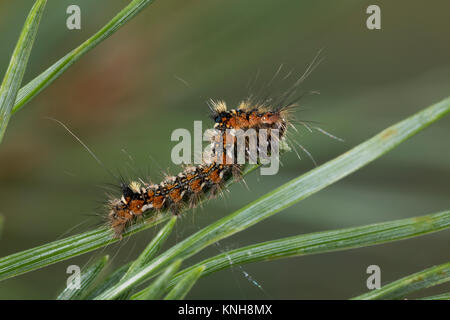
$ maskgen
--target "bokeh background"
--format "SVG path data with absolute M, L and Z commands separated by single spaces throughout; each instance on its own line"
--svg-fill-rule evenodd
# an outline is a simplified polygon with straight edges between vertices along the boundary
M 319 90 L 321 94 L 307 97 L 301 101 L 304 111 L 298 114 L 302 119 L 319 121 L 321 127 L 344 139 L 344 144 L 321 134 L 302 131 L 297 140 L 311 152 L 319 164 L 326 162 L 392 124 L 449 95 L 450 91 L 450 3 L 446 1 L 350 1 L 198 0 L 192 1 L 160 0 L 151 5 L 116 33 L 82 58 L 12 118 L 0 151 L 0 214 L 6 218 L 0 242 L 0 257 L 97 227 L 102 220 L 94 215 L 104 198 L 103 184 L 113 181 L 105 169 L 97 164 L 84 148 L 57 123 L 45 118 L 50 117 L 63 122 L 91 148 L 110 170 L 134 177 L 149 173 L 157 181 L 165 170 L 175 174 L 177 168 L 170 162 L 171 132 L 176 128 L 192 128 L 194 119 L 209 122 L 206 101 L 210 98 L 223 99 L 233 105 L 247 95 L 247 85 L 259 71 L 258 83 L 265 84 L 282 64 L 300 75 L 321 48 L 324 60 L 303 85 L 302 90 Z M 249 244 L 288 236 L 417 216 L 450 208 L 450 120 L 446 117 L 381 158 L 339 182 L 251 228 L 205 250 L 189 262 Z M 368 248 L 247 265 L 219 272 L 201 279 L 187 298 L 194 299 L 344 299 L 366 292 L 367 265 L 375 264 L 381 266 L 383 284 L 449 259 L 450 234 L 445 231 L 417 238 Z M 92 1 L 58 0 L 47 4 L 24 81 L 28 82 L 99 29 L 129 2 L 124 0 Z M 0 283 L 0 299 L 53 299 L 66 283 L 68 264 L 84 265 L 88 260 L 106 253 L 113 257 L 110 270 L 136 257 L 157 230 L 150 229 L 101 252 L 90 253 Z M 311 160 L 303 154 L 301 161 L 292 153 L 283 157 L 283 166 L 276 176 L 251 175 L 246 178 L 247 186 L 234 184 L 224 199 L 216 199 L 180 220 L 167 247 L 278 186 L 313 168 Z M 4 72 L 32 1 L 0 1 L 0 72 Z M 77 3 L 82 9 L 82 30 L 68 30 L 65 25 L 66 7 Z M 371 31 L 366 28 L 366 7 L 371 4 L 381 5 L 382 30 Z M 423 291 L 420 296 L 449 291 L 449 285 Z M 243 270 L 262 286 L 262 291 L 245 277 Z

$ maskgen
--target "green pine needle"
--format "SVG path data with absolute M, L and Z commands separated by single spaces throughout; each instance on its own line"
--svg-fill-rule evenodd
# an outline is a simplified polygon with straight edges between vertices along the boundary
M 337 230 L 327 231 L 295 236 L 252 245 L 225 252 L 202 261 L 177 273 L 169 285 L 170 288 L 176 283 L 188 272 L 202 264 L 206 267 L 201 276 L 205 276 L 211 273 L 235 266 L 262 261 L 268 261 L 291 257 L 330 252 L 354 248 L 363 247 L 415 237 L 421 235 L 439 231 L 450 227 L 450 211 L 417 217 Z
M 37 32 L 42 15 L 46 4 L 46 0 L 37 0 L 33 6 L 28 15 L 13 53 L 7 70 L 0 88 L 0 144 L 3 139 L 12 111 L 28 62 L 28 61 Z
M 413 274 L 383 286 L 379 289 L 376 289 L 365 294 L 352 298 L 356 300 L 391 299 L 403 299 L 409 294 L 416 291 L 450 281 L 450 262 L 441 264 Z
M 87 296 L 92 287 L 93 283 L 98 277 L 101 271 L 104 269 L 109 258 L 110 257 L 106 255 L 93 263 L 87 267 L 82 269 L 80 273 L 80 288 L 74 288 L 66 287 L 57 298 L 59 300 L 78 300 L 82 299 Z
M 174 274 L 179 268 L 181 264 L 182 260 L 177 260 L 167 268 L 165 270 L 156 280 L 151 283 L 148 287 L 132 296 L 130 300 L 151 300 L 160 299 L 163 295 L 168 285 L 170 280 Z
M 188 273 L 184 275 L 174 287 L 164 298 L 164 300 L 182 300 L 192 288 L 197 281 L 200 277 L 206 266 L 200 266 L 195 268 Z

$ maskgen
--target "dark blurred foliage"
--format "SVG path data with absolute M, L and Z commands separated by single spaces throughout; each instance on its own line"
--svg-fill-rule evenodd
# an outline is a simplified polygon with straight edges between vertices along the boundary
M 95 214 L 103 212 L 104 185 L 115 181 L 108 174 L 71 135 L 49 117 L 62 121 L 95 152 L 108 169 L 132 177 L 149 175 L 156 182 L 166 170 L 175 173 L 177 169 L 170 161 L 170 133 L 177 128 L 192 129 L 194 120 L 209 121 L 206 101 L 210 98 L 223 99 L 233 106 L 247 95 L 249 81 L 255 80 L 261 86 L 268 82 L 282 63 L 285 74 L 293 68 L 293 75 L 299 76 L 321 48 L 324 60 L 303 85 L 303 91 L 317 90 L 322 94 L 304 97 L 298 118 L 319 121 L 321 127 L 344 139 L 345 144 L 301 128 L 296 140 L 312 153 L 319 165 L 333 158 L 392 124 L 447 96 L 450 91 L 450 30 L 448 1 L 299 1 L 239 0 L 187 1 L 164 0 L 155 2 L 112 36 L 82 58 L 48 88 L 12 117 L 0 152 L 0 214 L 5 216 L 4 232 L 0 240 L 0 257 L 94 228 L 103 222 Z M 192 261 L 249 244 L 299 234 L 417 216 L 450 208 L 450 120 L 447 116 L 385 156 L 334 185 L 271 218 L 204 251 Z M 241 269 L 237 267 L 200 279 L 188 298 L 280 299 L 347 298 L 366 291 L 367 265 L 375 264 L 381 266 L 383 283 L 448 260 L 450 234 L 445 231 L 415 239 L 355 250 L 246 265 L 242 269 L 263 286 L 264 292 L 246 279 Z M 122 0 L 75 1 L 62 0 L 48 2 L 24 81 L 30 80 L 94 33 L 129 2 Z M 224 199 L 214 199 L 203 208 L 187 213 L 177 226 L 168 246 L 314 167 L 304 153 L 300 161 L 293 152 L 282 158 L 283 166 L 277 176 L 248 175 L 246 185 L 234 185 Z M 84 265 L 88 260 L 107 253 L 113 256 L 111 270 L 136 256 L 157 231 L 152 229 L 116 245 L 2 282 L 0 286 L 0 298 L 54 298 L 66 283 L 66 267 L 70 264 Z M 4 72 L 32 1 L 0 1 L 0 72 Z M 82 9 L 82 29 L 70 31 L 65 27 L 67 5 L 77 3 Z M 382 12 L 382 30 L 371 31 L 365 27 L 367 5 L 380 4 Z M 424 292 L 430 294 L 447 291 L 449 287 L 440 286 Z

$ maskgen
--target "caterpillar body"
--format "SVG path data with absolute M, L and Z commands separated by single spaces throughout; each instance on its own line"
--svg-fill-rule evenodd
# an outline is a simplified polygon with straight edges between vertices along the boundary
M 108 203 L 108 225 L 114 230 L 115 236 L 120 239 L 125 228 L 139 218 L 152 212 L 156 213 L 162 210 L 169 210 L 177 216 L 182 210 L 183 206 L 195 207 L 203 195 L 209 194 L 215 195 L 231 177 L 239 180 L 243 165 L 228 160 L 230 155 L 226 152 L 210 152 L 208 161 L 195 166 L 191 165 L 186 167 L 176 176 L 168 176 L 160 184 L 153 184 L 133 181 L 128 184 L 124 183 L 120 186 L 122 194 L 120 198 L 111 199 Z M 262 103 L 258 104 L 248 99 L 239 104 L 236 109 L 228 110 L 224 101 L 211 101 L 210 106 L 215 129 L 224 134 L 211 137 L 211 144 L 218 148 L 219 142 L 223 142 L 220 147 L 225 151 L 225 146 L 236 143 L 236 138 L 229 135 L 230 130 L 243 130 L 254 129 L 257 133 L 263 128 L 266 132 L 267 141 L 257 141 L 258 145 L 265 142 L 270 153 L 271 132 L 276 129 L 278 139 L 282 140 L 285 136 L 289 121 L 290 110 L 295 104 L 290 104 L 278 107 L 272 107 Z

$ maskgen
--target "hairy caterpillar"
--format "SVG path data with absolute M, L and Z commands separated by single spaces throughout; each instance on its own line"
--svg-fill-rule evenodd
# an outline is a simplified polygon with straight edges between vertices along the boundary
M 157 213 L 163 210 L 169 210 L 175 215 L 179 215 L 183 206 L 195 207 L 201 198 L 208 193 L 214 195 L 219 191 L 230 178 L 241 179 L 243 165 L 235 162 L 237 147 L 230 155 L 228 147 L 236 144 L 236 137 L 234 132 L 238 130 L 252 130 L 257 134 L 256 147 L 259 153 L 260 146 L 264 145 L 267 155 L 279 150 L 274 148 L 274 142 L 281 142 L 287 138 L 287 130 L 289 126 L 295 128 L 291 111 L 297 106 L 297 102 L 304 94 L 297 95 L 299 85 L 305 80 L 318 64 L 319 51 L 300 78 L 295 81 L 286 91 L 277 96 L 251 96 L 242 102 L 234 109 L 228 110 L 226 102 L 210 100 L 211 117 L 214 122 L 214 129 L 221 134 L 210 137 L 210 144 L 214 148 L 203 157 L 204 162 L 195 166 L 191 165 L 185 167 L 177 176 L 168 176 L 158 184 L 147 183 L 141 180 L 128 183 L 121 183 L 121 197 L 108 200 L 107 207 L 108 212 L 107 221 L 110 228 L 114 230 L 115 236 L 120 239 L 125 228 L 144 215 L 151 213 Z M 304 121 L 296 121 L 310 130 L 314 129 L 334 139 L 341 140 L 318 127 L 311 127 Z M 244 156 L 246 161 L 251 157 L 249 150 L 249 142 L 245 140 Z M 263 90 L 267 90 L 269 86 L 282 70 L 281 65 L 272 79 Z M 316 163 L 309 152 L 299 144 L 297 145 Z M 291 71 L 281 80 L 285 80 L 291 75 Z M 259 132 L 266 132 L 261 137 Z
M 218 153 L 224 158 L 219 159 L 217 153 L 211 154 L 209 161 L 198 165 L 185 167 L 177 176 L 168 176 L 160 184 L 151 184 L 133 181 L 127 184 L 123 183 L 121 187 L 123 195 L 119 198 L 111 199 L 108 204 L 108 224 L 114 231 L 116 237 L 120 237 L 125 227 L 130 224 L 145 213 L 153 211 L 157 212 L 164 209 L 170 210 L 173 214 L 178 215 L 182 206 L 186 205 L 190 207 L 195 207 L 201 196 L 207 193 L 215 194 L 222 187 L 224 183 L 232 177 L 239 179 L 241 172 L 242 165 L 229 161 L 227 152 Z M 217 146 L 219 142 L 216 138 L 224 139 L 224 145 L 229 145 L 235 143 L 235 137 L 230 137 L 229 130 L 244 130 L 253 129 L 257 132 L 264 129 L 268 132 L 266 139 L 270 139 L 272 130 L 278 130 L 278 140 L 284 138 L 288 122 L 288 116 L 291 104 L 279 108 L 275 108 L 261 104 L 254 104 L 249 100 L 243 102 L 235 109 L 228 110 L 224 101 L 215 102 L 211 100 L 212 117 L 215 123 L 214 128 L 225 134 L 221 136 L 215 136 L 211 138 L 211 143 Z

